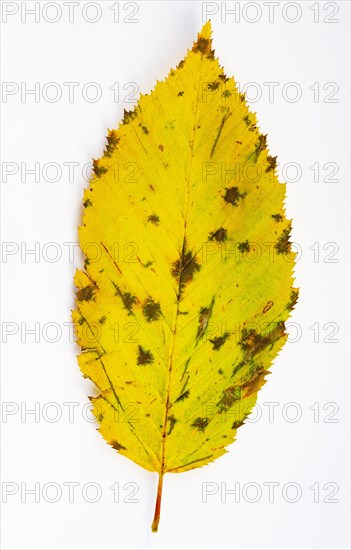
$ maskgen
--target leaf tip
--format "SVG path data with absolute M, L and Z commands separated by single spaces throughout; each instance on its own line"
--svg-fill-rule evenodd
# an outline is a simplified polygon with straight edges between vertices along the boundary
M 204 55 L 211 59 L 214 59 L 214 51 L 212 48 L 212 29 L 211 22 L 209 19 L 203 26 L 201 30 L 198 34 L 197 41 L 193 45 L 192 51 L 196 53 L 199 52 Z
M 199 34 L 198 33 L 198 38 L 201 37 L 206 39 L 211 40 L 212 34 L 212 24 L 210 18 L 203 26 Z

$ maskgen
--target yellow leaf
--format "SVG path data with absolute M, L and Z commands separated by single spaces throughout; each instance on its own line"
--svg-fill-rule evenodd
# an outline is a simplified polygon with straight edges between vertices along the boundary
M 158 82 L 151 94 L 142 95 L 133 112 L 126 112 L 118 129 L 109 131 L 104 156 L 94 162 L 94 174 L 84 198 L 85 211 L 79 233 L 80 244 L 86 257 L 85 269 L 76 273 L 77 307 L 73 314 L 78 342 L 82 349 L 79 359 L 80 370 L 99 388 L 99 396 L 91 399 L 101 434 L 114 449 L 148 470 L 160 473 L 153 532 L 158 530 L 163 474 L 181 472 L 205 465 L 223 454 L 254 405 L 272 361 L 286 340 L 285 323 L 297 299 L 297 290 L 292 288 L 294 259 L 289 240 L 291 225 L 284 213 L 285 185 L 278 182 L 275 169 L 277 160 L 267 152 L 267 137 L 259 132 L 254 113 L 250 112 L 233 79 L 226 77 L 212 50 L 210 21 L 204 26 L 191 50 L 163 82 Z

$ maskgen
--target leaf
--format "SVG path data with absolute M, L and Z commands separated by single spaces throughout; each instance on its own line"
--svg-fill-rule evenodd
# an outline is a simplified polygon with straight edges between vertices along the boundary
M 159 481 L 153 530 L 157 531 L 164 473 L 182 472 L 207 464 L 223 454 L 252 409 L 272 362 L 287 338 L 284 324 L 297 300 L 297 290 L 292 288 L 294 257 L 289 240 L 291 225 L 284 212 L 285 185 L 279 183 L 276 174 L 276 159 L 267 151 L 267 136 L 260 133 L 254 113 L 250 112 L 233 79 L 226 77 L 212 50 L 210 21 L 204 26 L 191 50 L 163 82 L 158 82 L 151 94 L 142 95 L 134 111 L 126 112 L 118 130 L 109 130 L 104 157 L 94 161 L 94 174 L 84 197 L 85 211 L 79 233 L 80 244 L 85 255 L 85 269 L 76 273 L 77 305 L 73 314 L 78 342 L 82 349 L 79 364 L 84 376 L 92 380 L 99 390 L 98 397 L 91 398 L 101 434 L 116 451 L 148 470 L 159 473 Z

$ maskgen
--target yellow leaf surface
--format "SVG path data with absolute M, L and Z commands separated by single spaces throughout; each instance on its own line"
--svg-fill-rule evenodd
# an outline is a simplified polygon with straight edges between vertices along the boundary
M 278 182 L 275 170 L 276 159 L 268 153 L 266 136 L 259 132 L 254 113 L 250 112 L 233 79 L 227 78 L 214 55 L 211 39 L 211 27 L 209 21 L 204 26 L 191 50 L 163 82 L 158 82 L 150 94 L 142 95 L 134 111 L 126 112 L 118 129 L 109 131 L 104 156 L 94 162 L 94 174 L 84 197 L 85 210 L 79 233 L 80 244 L 86 258 L 84 270 L 76 273 L 77 303 L 73 316 L 80 350 L 79 364 L 83 374 L 97 385 L 99 396 L 91 399 L 101 434 L 114 449 L 148 470 L 159 472 L 159 486 L 153 530 L 158 530 L 163 474 L 181 472 L 205 465 L 223 454 L 254 405 L 271 363 L 286 340 L 285 323 L 297 299 L 297 290 L 292 288 L 294 259 L 289 240 L 291 225 L 284 212 L 285 185 Z

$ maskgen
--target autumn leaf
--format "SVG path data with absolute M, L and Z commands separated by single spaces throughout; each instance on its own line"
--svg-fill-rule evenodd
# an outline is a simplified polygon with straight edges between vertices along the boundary
M 109 130 L 104 155 L 94 162 L 94 174 L 84 196 L 84 214 L 78 237 L 85 256 L 85 269 L 76 273 L 77 303 L 73 318 L 81 351 L 79 364 L 84 376 L 93 381 L 99 391 L 98 397 L 91 398 L 101 434 L 112 448 L 144 468 L 160 475 L 152 530 L 157 532 L 164 474 L 181 472 L 205 465 L 222 455 L 253 408 L 270 366 L 286 340 L 285 323 L 297 300 L 297 290 L 292 288 L 294 260 L 290 239 L 291 222 L 286 219 L 284 210 L 285 186 L 277 181 L 276 158 L 268 153 L 266 135 L 260 133 L 255 116 L 248 108 L 233 79 L 226 77 L 212 50 L 211 26 L 209 21 L 204 26 L 191 50 L 163 82 L 158 82 L 150 94 L 142 95 L 133 111 L 126 112 L 118 130 Z

